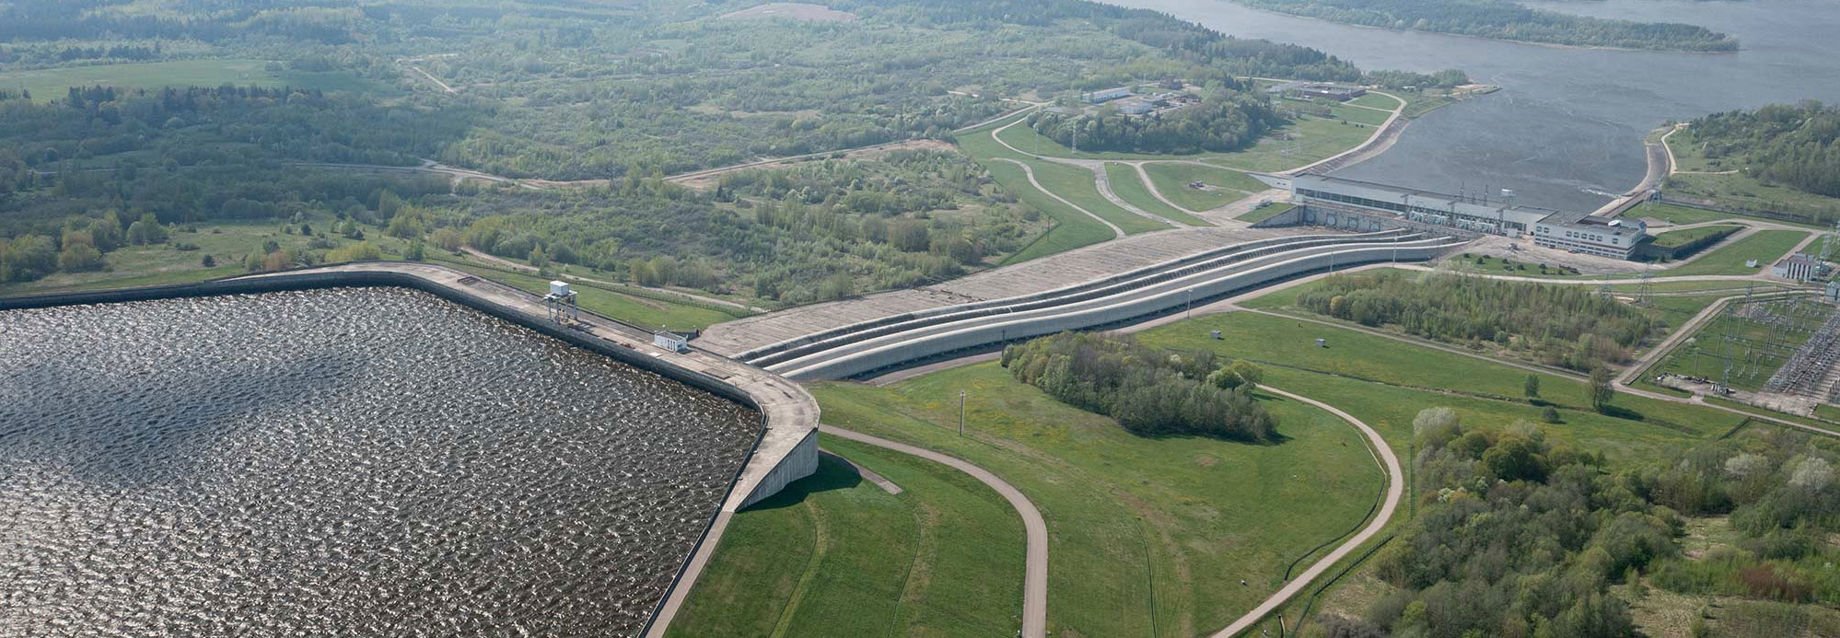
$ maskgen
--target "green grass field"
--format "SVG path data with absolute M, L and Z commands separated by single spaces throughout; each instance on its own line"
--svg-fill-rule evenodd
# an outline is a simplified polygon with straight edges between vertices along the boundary
M 1729 240 L 1717 247 L 1680 266 L 1657 272 L 1659 276 L 1710 275 L 1738 275 L 1751 274 L 1767 268 L 1781 258 L 1808 236 L 1808 232 L 1796 230 L 1760 230 L 1750 235 L 1734 240 Z M 1758 260 L 1759 268 L 1750 268 L 1744 264 L 1749 260 Z
M 1169 205 L 1153 195 L 1133 166 L 1117 163 L 1106 163 L 1105 168 L 1107 177 L 1113 191 L 1121 198 L 1143 210 L 1166 218 L 1193 226 L 1210 226 L 1208 222 L 1185 211 Z
M 1401 105 L 1401 101 L 1390 96 L 1377 93 L 1368 93 L 1360 97 L 1350 101 L 1347 104 L 1391 110 L 1397 108 Z
M 1383 125 L 1390 116 L 1390 112 L 1376 110 L 1369 108 L 1352 107 L 1345 104 L 1333 106 L 1331 111 L 1334 118 L 1376 127 Z
M 1025 125 L 1010 127 L 1002 132 L 1001 138 L 1020 151 L 1041 156 L 1104 160 L 1166 160 L 1178 158 L 1200 161 L 1243 170 L 1262 171 L 1277 171 L 1302 166 L 1346 151 L 1362 143 L 1373 134 L 1376 127 L 1344 123 L 1338 118 L 1303 116 L 1261 139 L 1251 148 L 1228 153 L 1203 153 L 1183 155 L 1080 151 L 1076 152 L 1036 132 Z
M 1654 236 L 1652 243 L 1657 248 L 1671 249 L 1681 247 L 1706 238 L 1736 231 L 1745 227 L 1738 224 L 1717 224 L 1709 226 L 1661 232 Z
M 1168 224 L 1146 218 L 1121 208 L 1105 198 L 1098 192 L 1094 174 L 1086 168 L 1035 160 L 1022 160 L 1031 167 L 1037 180 L 1048 190 L 1116 225 L 1129 235 L 1172 228 Z
M 1642 219 L 1654 219 L 1675 224 L 1690 224 L 1725 220 L 1739 217 L 1720 212 L 1650 201 L 1642 203 L 1622 215 L 1624 217 Z
M 1146 164 L 1144 168 L 1158 191 L 1175 203 L 1192 211 L 1199 212 L 1214 209 L 1244 198 L 1253 193 L 1265 190 L 1264 184 L 1241 172 L 1188 163 L 1157 162 Z M 1191 188 L 1190 184 L 1199 181 L 1214 188 L 1206 190 Z
M 1009 162 L 995 161 L 996 157 L 1024 161 L 1026 157 L 1011 151 L 996 142 L 990 133 L 990 128 L 955 136 L 960 149 L 984 167 L 1004 190 L 1054 221 L 1054 225 L 1045 233 L 1022 249 L 1006 258 L 1003 264 L 1016 263 L 1112 239 L 1115 235 L 1112 230 L 1093 218 L 1048 196 L 1029 182 L 1021 167 Z
M 967 475 L 936 463 L 828 437 L 825 447 L 887 478 L 903 490 L 896 496 L 861 478 L 848 465 L 828 457 L 821 458 L 818 474 L 791 484 L 785 491 L 735 515 L 711 561 L 670 630 L 670 636 L 864 636 L 869 635 L 1010 636 L 1019 628 L 1024 562 L 1022 522 L 1005 500 Z
M 1143 438 L 1127 433 L 1108 418 L 1069 407 L 1014 379 L 992 362 L 932 373 L 883 388 L 830 382 L 813 387 L 828 422 L 942 450 L 981 465 L 1016 485 L 1043 511 L 1050 531 L 1049 631 L 1056 636 L 1196 635 L 1220 628 L 1275 589 L 1291 561 L 1360 524 L 1381 491 L 1382 474 L 1354 428 L 1314 408 L 1273 398 L 1266 401 L 1289 440 L 1273 445 L 1251 445 L 1196 438 Z M 958 391 L 969 393 L 968 438 L 956 435 Z
M 1381 428 L 1398 452 L 1406 452 L 1412 416 L 1425 407 L 1446 406 L 1460 409 L 1473 424 L 1505 426 L 1517 420 L 1538 421 L 1540 408 L 1529 404 L 1521 394 L 1527 370 L 1354 330 L 1287 317 L 1238 312 L 1181 322 L 1143 332 L 1139 339 L 1150 346 L 1208 350 L 1265 364 L 1268 383 L 1333 404 Z M 1738 422 L 1739 417 L 1697 407 L 1625 395 L 1617 397 L 1615 404 L 1641 415 L 1641 421 L 1602 415 L 1589 410 L 1586 383 L 1575 377 L 1539 372 L 1542 399 L 1560 409 L 1565 423 L 1546 427 L 1550 434 L 1585 449 L 1604 452 L 1614 459 L 1635 459 L 1661 448 L 1724 432 Z M 1210 330 L 1222 330 L 1223 340 L 1210 339 Z M 1316 338 L 1327 338 L 1327 348 L 1315 347 Z
M 65 67 L 22 71 L 0 72 L 0 86 L 11 88 L 23 87 L 31 92 L 36 101 L 49 101 L 64 98 L 68 88 L 99 85 L 135 89 L 152 89 L 173 86 L 197 86 L 214 87 L 226 84 L 278 87 L 285 86 L 332 91 L 373 92 L 385 89 L 383 85 L 345 73 L 329 72 L 325 73 L 270 69 L 268 61 L 249 59 L 212 59 Z

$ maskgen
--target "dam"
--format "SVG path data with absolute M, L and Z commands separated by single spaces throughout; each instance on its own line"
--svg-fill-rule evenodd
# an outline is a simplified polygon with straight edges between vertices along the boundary
M 0 574 L 9 580 L 0 609 L 0 636 L 74 632 L 87 635 L 454 635 L 459 634 L 638 635 L 695 579 L 694 557 L 712 547 L 728 514 L 807 472 L 805 456 L 815 463 L 815 406 L 802 391 L 698 355 L 654 352 L 594 325 L 562 330 L 526 320 L 519 295 L 435 266 L 364 264 L 151 290 L 0 300 L 0 479 L 1 525 L 15 542 L 0 545 Z

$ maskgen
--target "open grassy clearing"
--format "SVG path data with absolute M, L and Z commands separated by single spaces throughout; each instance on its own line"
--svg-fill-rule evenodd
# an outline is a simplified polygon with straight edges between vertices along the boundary
M 1625 213 L 1622 217 L 1641 219 L 1653 219 L 1674 224 L 1688 224 L 1730 220 L 1734 221 L 1755 220 L 1808 228 L 1812 230 L 1828 230 L 1819 226 L 1797 222 L 1751 216 L 1658 202 L 1646 202 Z
M 1265 190 L 1264 184 L 1241 172 L 1190 163 L 1155 162 L 1145 164 L 1144 168 L 1157 190 L 1176 204 L 1195 212 L 1211 210 L 1241 199 L 1253 193 Z M 1189 185 L 1195 182 L 1200 182 L 1212 187 L 1208 189 L 1196 189 Z
M 1168 224 L 1149 219 L 1126 210 L 1114 204 L 1099 193 L 1093 172 L 1085 168 L 1036 160 L 1023 160 L 1033 171 L 1037 181 L 1050 191 L 1099 216 L 1116 225 L 1128 234 L 1134 234 L 1171 228 Z
M 1376 127 L 1383 125 L 1392 113 L 1368 108 L 1351 107 L 1345 104 L 1339 104 L 1332 107 L 1331 112 L 1333 117 L 1337 119 Z
M 1642 420 L 1607 416 L 1590 411 L 1586 383 L 1574 377 L 1528 370 L 1353 330 L 1284 317 L 1240 312 L 1195 319 L 1153 329 L 1139 336 L 1146 344 L 1187 349 L 1207 348 L 1228 356 L 1245 358 L 1265 365 L 1268 383 L 1333 404 L 1364 419 L 1380 419 L 1394 427 L 1384 432 L 1397 451 L 1406 452 L 1412 418 L 1421 408 L 1445 405 L 1489 417 L 1469 423 L 1507 425 L 1518 419 L 1537 422 L 1541 408 L 1527 403 L 1522 394 L 1524 379 L 1531 373 L 1541 378 L 1541 398 L 1561 411 L 1564 424 L 1546 426 L 1551 434 L 1583 448 L 1631 458 L 1659 446 L 1720 434 L 1737 424 L 1740 417 L 1699 407 L 1630 396 L 1618 396 L 1614 403 Z M 1210 330 L 1222 330 L 1222 340 L 1210 339 Z M 1316 338 L 1327 339 L 1328 348 L 1315 347 Z
M 1197 635 L 1223 626 L 1275 589 L 1291 561 L 1360 524 L 1380 493 L 1382 474 L 1354 429 L 1320 410 L 1273 398 L 1266 400 L 1288 441 L 1262 446 L 1192 438 L 1149 439 L 1128 434 L 1111 419 L 1067 406 L 1018 381 L 992 362 L 929 374 L 882 388 L 836 382 L 814 387 L 828 422 L 938 449 L 986 467 L 1024 491 L 1046 516 L 1050 534 L 1049 631 L 1058 636 Z M 957 391 L 969 392 L 968 438 L 957 436 Z
M 108 86 L 131 89 L 150 89 L 193 86 L 216 87 L 226 84 L 241 86 L 290 87 L 333 91 L 373 92 L 387 89 L 380 84 L 341 72 L 304 72 L 270 67 L 269 61 L 252 59 L 207 59 L 159 62 L 111 64 L 0 72 L 0 86 L 26 89 L 40 102 L 63 99 L 69 87 Z
M 1713 275 L 1735 275 L 1752 274 L 1767 268 L 1785 255 L 1799 243 L 1808 237 L 1809 233 L 1795 230 L 1760 230 L 1750 235 L 1734 240 L 1729 240 L 1721 245 L 1680 266 L 1656 272 L 1658 276 Z M 1751 268 L 1746 266 L 1747 260 L 1758 260 L 1758 268 Z
M 1401 106 L 1402 100 L 1383 94 L 1371 92 L 1351 100 L 1346 104 L 1391 110 Z
M 896 496 L 857 476 L 848 465 L 828 457 L 821 458 L 818 474 L 791 484 L 785 491 L 736 515 L 669 635 L 674 636 L 854 636 L 873 635 L 1010 636 L 1020 625 L 1025 540 L 1020 519 L 1001 496 L 956 469 L 835 438 L 825 440 L 825 447 L 887 478 L 903 490 Z
M 1802 215 L 1818 215 L 1830 221 L 1840 214 L 1840 200 L 1783 186 L 1768 184 L 1742 174 L 1676 174 L 1667 178 L 1666 185 L 1670 192 L 1691 199 L 1707 199 L 1726 205 L 1750 209 L 1787 212 Z
M 729 321 L 746 314 L 726 312 L 708 307 L 629 295 L 585 282 L 576 281 L 573 285 L 578 294 L 580 308 L 638 326 L 683 331 L 700 330 L 714 324 Z M 431 255 L 429 260 L 540 295 L 548 292 L 548 278 L 482 265 L 445 256 Z
M 1211 224 L 1185 211 L 1169 205 L 1153 195 L 1134 167 L 1129 165 L 1116 163 L 1107 163 L 1105 167 L 1107 178 L 1115 194 L 1138 208 L 1165 218 L 1194 226 L 1207 226 Z
M 1239 220 L 1251 223 L 1258 223 L 1290 211 L 1296 207 L 1293 203 L 1275 202 L 1260 206 L 1238 216 Z
M 1292 123 L 1261 139 L 1251 148 L 1229 154 L 1219 154 L 1198 158 L 1207 163 L 1249 171 L 1274 172 L 1300 167 L 1341 153 L 1357 147 L 1374 134 L 1376 127 L 1347 124 L 1336 119 L 1302 116 Z

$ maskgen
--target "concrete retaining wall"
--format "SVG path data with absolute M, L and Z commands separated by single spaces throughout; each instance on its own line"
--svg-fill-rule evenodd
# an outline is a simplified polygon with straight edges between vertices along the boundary
M 1050 315 L 1013 318 L 994 317 L 947 332 L 918 337 L 856 352 L 782 372 L 794 379 L 832 379 L 860 377 L 925 360 L 978 351 L 999 344 L 1013 342 L 1064 331 L 1090 329 L 1124 324 L 1178 310 L 1187 303 L 1228 296 L 1273 282 L 1338 266 L 1348 266 L 1393 260 L 1423 260 L 1435 257 L 1460 242 L 1449 241 L 1398 247 L 1390 245 L 1358 247 L 1289 259 L 1180 289 L 1123 300 L 1111 304 Z

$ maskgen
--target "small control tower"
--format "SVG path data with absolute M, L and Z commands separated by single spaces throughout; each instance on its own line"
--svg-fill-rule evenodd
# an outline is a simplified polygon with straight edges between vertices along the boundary
M 550 281 L 549 286 L 549 293 L 543 298 L 551 321 L 561 324 L 567 324 L 579 320 L 578 292 L 572 290 L 569 283 L 561 281 Z

